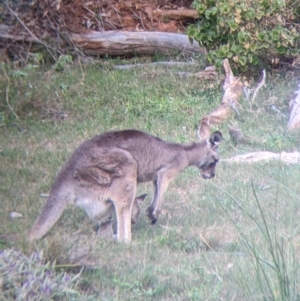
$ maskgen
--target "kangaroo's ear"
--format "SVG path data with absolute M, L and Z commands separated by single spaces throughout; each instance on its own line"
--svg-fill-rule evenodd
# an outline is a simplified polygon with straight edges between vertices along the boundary
M 206 117 L 204 117 L 200 122 L 198 130 L 198 136 L 200 141 L 202 141 L 206 140 L 210 137 L 211 131 L 210 133 L 210 128 L 209 119 Z
M 137 196 L 136 199 L 139 203 L 140 202 L 144 201 L 145 197 L 146 199 L 147 194 L 142 194 L 144 195 Z
M 209 139 L 209 141 L 212 147 L 218 146 L 223 139 L 222 133 L 218 131 L 216 131 L 212 133 Z

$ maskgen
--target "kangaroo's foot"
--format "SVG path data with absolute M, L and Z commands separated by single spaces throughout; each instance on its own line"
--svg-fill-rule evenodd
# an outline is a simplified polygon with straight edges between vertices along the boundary
M 152 225 L 156 223 L 158 219 L 158 215 L 154 213 L 154 209 L 150 206 L 147 210 L 146 212 L 148 217 L 150 220 L 150 222 Z

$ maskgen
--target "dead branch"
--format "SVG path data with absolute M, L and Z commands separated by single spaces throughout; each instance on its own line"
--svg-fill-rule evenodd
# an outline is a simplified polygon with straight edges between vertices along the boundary
M 296 96 L 290 103 L 290 115 L 287 127 L 290 130 L 300 128 L 300 84 L 300 82 L 298 86 L 299 88 L 296 92 L 295 91 Z
M 156 66 L 160 65 L 169 67 L 178 66 L 188 66 L 195 65 L 195 63 L 191 62 L 175 62 L 169 61 L 167 62 L 161 62 L 143 63 L 145 64 L 140 63 L 132 65 L 120 65 L 114 66 L 115 69 L 120 70 L 125 70 L 137 68 L 142 67 L 147 67 Z
M 234 112 L 239 115 L 240 102 L 239 101 L 244 92 L 248 91 L 243 83 L 240 79 L 235 77 L 231 69 L 228 58 L 223 61 L 223 65 L 225 73 L 225 79 L 223 84 L 224 94 L 220 106 L 215 110 L 209 114 L 204 117 L 200 122 L 199 126 L 201 139 L 207 138 L 210 134 L 210 127 L 216 125 L 224 123 L 230 116 Z M 266 73 L 264 69 L 263 71 L 262 79 L 254 91 L 252 98 L 252 102 L 254 101 L 258 92 L 265 83 Z
M 239 105 L 239 100 L 243 93 L 244 86 L 240 79 L 236 78 L 233 74 L 228 59 L 224 59 L 223 65 L 225 72 L 225 78 L 223 86 L 224 94 L 220 106 L 215 110 L 209 114 L 204 117 L 200 122 L 200 131 L 199 129 L 201 139 L 209 138 L 210 133 L 210 127 L 216 125 L 220 124 L 227 120 L 233 111 L 238 112 Z
M 241 155 L 239 155 L 226 159 L 222 159 L 221 161 L 228 163 L 254 163 L 264 161 L 269 161 L 276 160 L 286 164 L 300 164 L 300 154 L 298 151 L 290 152 L 291 153 L 286 152 L 276 153 L 265 151 L 261 151 L 259 152 L 253 152 Z
M 253 103 L 256 97 L 258 92 L 264 85 L 265 84 L 266 72 L 264 69 L 262 73 L 263 74 L 262 77 L 262 79 L 254 91 L 253 94 L 251 101 Z
M 182 72 L 177 72 L 178 75 L 182 78 L 192 77 L 196 77 L 197 79 L 206 80 L 212 80 L 216 79 L 217 75 L 216 69 L 215 66 L 208 66 L 210 67 L 206 67 L 203 71 L 196 72 L 198 73 Z

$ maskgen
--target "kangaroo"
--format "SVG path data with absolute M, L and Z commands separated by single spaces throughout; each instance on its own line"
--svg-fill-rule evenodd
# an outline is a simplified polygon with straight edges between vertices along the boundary
M 108 216 L 115 210 L 117 222 L 117 240 L 123 242 L 131 242 L 131 219 L 133 206 L 138 183 L 152 181 L 154 185 L 154 198 L 147 212 L 149 219 L 152 224 L 156 223 L 163 205 L 163 196 L 171 180 L 189 166 L 195 166 L 199 168 L 201 176 L 205 179 L 209 179 L 215 176 L 215 168 L 219 158 L 217 146 L 222 140 L 222 135 L 219 131 L 213 132 L 209 138 L 196 143 L 182 144 L 168 142 L 138 130 L 124 130 L 104 133 L 82 143 L 64 165 L 55 180 L 46 203 L 31 230 L 28 239 L 32 241 L 42 238 L 58 220 L 68 204 L 74 204 L 84 209 L 88 216 L 92 219 L 101 219 Z

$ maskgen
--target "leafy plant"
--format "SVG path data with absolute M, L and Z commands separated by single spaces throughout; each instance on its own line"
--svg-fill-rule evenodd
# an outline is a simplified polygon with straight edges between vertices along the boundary
M 53 265 L 43 263 L 43 257 L 41 252 L 35 252 L 29 257 L 28 257 L 19 251 L 12 249 L 7 249 L 0 252 L 0 276 L 2 287 L 0 288 L 1 294 L 0 300 L 53 300 L 52 298 L 60 299 L 79 295 L 74 289 L 76 283 L 79 275 L 71 276 L 65 273 L 55 273 Z
M 72 56 L 70 55 L 60 55 L 57 61 L 53 66 L 53 70 L 58 71 L 63 71 L 66 67 L 67 65 L 72 63 Z
M 192 25 L 188 28 L 188 35 L 198 41 L 208 49 L 208 60 L 212 63 L 219 65 L 225 58 L 229 58 L 240 71 L 246 71 L 250 66 L 254 66 L 261 62 L 265 62 L 273 64 L 277 64 L 282 61 L 292 59 L 299 54 L 299 48 L 300 34 L 296 23 L 300 21 L 300 4 L 298 0 L 289 0 L 285 1 L 279 0 L 217 0 L 195 0 L 193 4 L 201 19 L 200 24 Z

